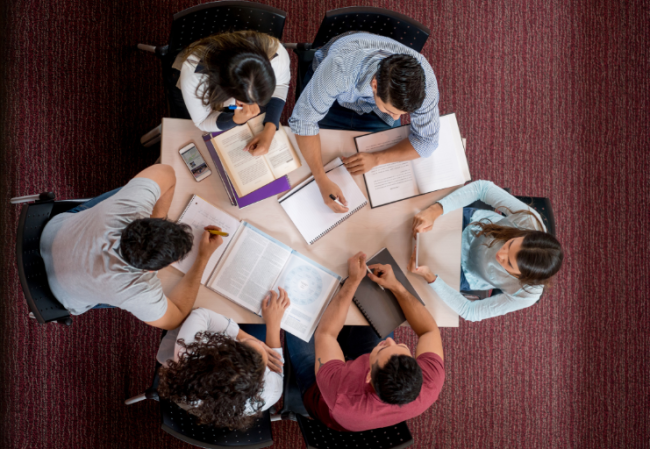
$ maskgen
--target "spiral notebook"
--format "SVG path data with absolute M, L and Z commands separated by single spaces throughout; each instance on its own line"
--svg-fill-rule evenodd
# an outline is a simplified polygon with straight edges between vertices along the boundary
M 383 339 L 403 323 L 406 319 L 397 299 L 389 289 L 383 290 L 366 275 L 361 282 L 355 293 L 353 300 L 378 336 Z M 367 260 L 367 265 L 380 264 L 390 264 L 398 281 L 417 299 L 424 305 L 424 303 L 415 290 L 387 248 L 384 248 Z
M 298 185 L 278 200 L 305 240 L 311 245 L 338 226 L 369 203 L 354 180 L 343 164 L 340 157 L 325 165 L 325 170 L 329 179 L 336 183 L 341 189 L 348 203 L 349 212 L 345 213 L 337 213 L 331 210 L 323 201 L 318 185 L 314 180 L 313 176 Z

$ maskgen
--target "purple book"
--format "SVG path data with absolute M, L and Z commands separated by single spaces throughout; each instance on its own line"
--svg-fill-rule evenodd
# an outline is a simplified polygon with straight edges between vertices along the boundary
M 222 133 L 220 132 L 214 132 L 203 135 L 204 141 L 217 170 L 219 176 L 224 186 L 232 205 L 237 205 L 240 209 L 270 197 L 275 196 L 290 189 L 290 184 L 287 175 L 281 177 L 255 191 L 242 197 L 238 196 L 219 158 L 212 142 L 211 138 Z

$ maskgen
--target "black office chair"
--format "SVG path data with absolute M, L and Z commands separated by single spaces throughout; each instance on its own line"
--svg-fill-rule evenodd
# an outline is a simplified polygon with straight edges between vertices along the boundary
M 286 48 L 291 48 L 298 57 L 298 63 L 296 85 L 296 101 L 304 88 L 303 82 L 309 66 L 312 62 L 316 50 L 324 45 L 334 37 L 350 31 L 363 31 L 391 38 L 420 53 L 431 32 L 429 28 L 415 20 L 395 11 L 374 7 L 347 7 L 328 11 L 322 21 L 313 43 L 284 44 Z
M 213 449 L 223 449 L 235 447 L 243 449 L 259 449 L 273 445 L 270 412 L 266 411 L 257 419 L 251 427 L 245 431 L 236 431 L 204 425 L 197 424 L 196 418 L 173 402 L 168 400 L 160 399 L 157 390 L 159 382 L 158 371 L 161 365 L 157 362 L 151 387 L 141 394 L 126 400 L 124 404 L 129 405 L 148 399 L 158 401 L 162 417 L 162 422 L 161 426 L 163 430 L 178 439 L 194 446 Z
M 401 449 L 411 446 L 414 442 L 406 421 L 396 425 L 378 429 L 360 432 L 341 432 L 330 429 L 320 422 L 310 418 L 304 406 L 300 392 L 293 369 L 291 365 L 289 353 L 285 344 L 284 351 L 285 355 L 283 393 L 283 406 L 279 413 L 282 420 L 293 420 L 298 422 L 307 449 L 351 448 L 366 449 Z
M 518 199 L 534 209 L 540 215 L 548 233 L 556 237 L 556 228 L 554 215 L 550 200 L 544 197 L 518 196 L 514 196 Z M 494 289 L 490 290 L 475 290 L 462 292 L 464 295 L 473 299 L 483 299 L 501 293 L 501 289 Z M 494 210 L 492 207 L 481 201 L 477 201 L 466 207 L 485 210 Z M 509 188 L 504 188 L 509 193 L 511 193 Z M 544 293 L 538 298 L 541 299 Z
M 244 30 L 253 30 L 268 34 L 281 40 L 283 33 L 286 17 L 286 13 L 279 9 L 266 5 L 247 1 L 218 1 L 198 5 L 176 13 L 173 17 L 168 45 L 158 47 L 144 44 L 138 44 L 139 49 L 154 53 L 161 60 L 164 85 L 169 107 L 169 117 L 176 118 L 190 118 L 179 91 L 176 87 L 178 79 L 178 73 L 171 69 L 174 61 L 180 52 L 192 43 L 200 39 L 214 34 Z M 161 137 L 161 127 L 160 125 L 141 137 L 141 143 L 147 147 L 159 142 Z
M 26 302 L 30 311 L 30 317 L 35 319 L 42 324 L 53 322 L 68 325 L 73 324 L 70 314 L 53 295 L 49 285 L 43 259 L 40 253 L 40 243 L 42 231 L 49 220 L 59 214 L 67 211 L 89 200 L 87 199 L 59 201 L 55 201 L 55 195 L 51 192 L 10 199 L 12 204 L 28 203 L 22 206 L 16 240 L 16 254 L 19 277 Z

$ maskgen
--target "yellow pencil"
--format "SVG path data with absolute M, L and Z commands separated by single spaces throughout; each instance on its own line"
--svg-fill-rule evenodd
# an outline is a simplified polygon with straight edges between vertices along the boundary
M 214 230 L 208 230 L 211 234 L 216 235 L 218 235 L 224 237 L 228 237 L 229 235 L 228 233 L 220 231 Z

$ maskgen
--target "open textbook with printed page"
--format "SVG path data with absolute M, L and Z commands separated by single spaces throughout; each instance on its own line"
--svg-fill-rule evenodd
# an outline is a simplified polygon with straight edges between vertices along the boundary
M 220 159 L 237 193 L 241 197 L 247 195 L 252 192 L 295 170 L 301 166 L 301 161 L 282 126 L 276 131 L 269 150 L 267 154 L 262 156 L 253 156 L 244 149 L 252 139 L 263 131 L 264 127 L 263 121 L 266 114 L 262 114 L 241 125 L 215 136 L 211 140 Z
M 309 341 L 324 311 L 340 285 L 341 277 L 244 221 L 240 221 L 195 195 L 179 219 L 179 223 L 191 225 L 194 235 L 193 251 L 182 261 L 172 265 L 185 274 L 196 260 L 199 240 L 206 225 L 217 225 L 230 235 L 224 238 L 224 243 L 214 253 L 204 271 L 202 282 L 205 286 L 254 313 L 261 316 L 261 303 L 269 291 L 281 287 L 286 290 L 292 304 L 285 312 L 281 325 L 282 329 L 305 341 Z
M 401 162 L 395 162 L 377 166 L 368 172 L 364 174 L 364 178 L 370 202 L 372 208 L 382 206 L 423 194 L 450 187 L 463 184 L 471 179 L 463 142 L 455 114 L 449 114 L 440 117 L 440 126 L 438 147 L 430 157 Z M 389 148 L 408 137 L 410 130 L 409 124 L 400 127 L 361 136 L 355 138 L 355 143 L 359 152 L 372 152 L 379 151 Z

